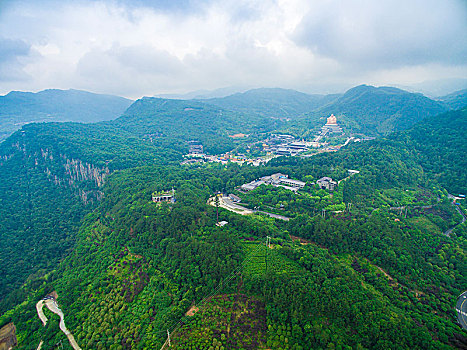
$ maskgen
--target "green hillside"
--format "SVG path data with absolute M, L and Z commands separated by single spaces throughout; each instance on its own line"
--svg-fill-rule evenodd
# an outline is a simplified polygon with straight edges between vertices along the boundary
M 434 101 L 420 94 L 410 93 L 396 88 L 388 87 L 377 87 L 362 85 L 349 90 L 343 95 L 336 100 L 316 110 L 309 114 L 311 116 L 327 116 L 331 114 L 338 116 L 343 116 L 353 122 L 352 128 L 351 132 L 361 132 L 371 135 L 386 135 L 392 132 L 410 128 L 425 117 L 440 114 L 448 109 L 442 103 Z
M 12 320 L 17 328 L 19 349 L 36 348 L 42 339 L 44 348 L 52 348 L 60 341 L 68 346 L 68 339 L 58 330 L 56 319 L 44 328 L 38 316 L 35 303 L 54 290 L 70 331 L 82 349 L 161 349 L 170 331 L 175 349 L 450 349 L 467 345 L 467 333 L 456 324 L 454 302 L 467 283 L 465 271 L 467 267 L 465 223 L 458 226 L 448 235 L 443 234 L 462 220 L 448 196 L 448 191 L 463 191 L 466 164 L 459 149 L 465 149 L 466 110 L 428 117 L 409 130 L 371 141 L 351 144 L 334 153 L 324 153 L 309 158 L 279 157 L 260 167 L 210 164 L 185 167 L 179 164 L 191 138 L 201 141 L 210 152 L 226 151 L 235 144 L 228 135 L 239 132 L 256 133 L 274 130 L 282 124 L 269 124 L 259 114 L 234 112 L 200 102 L 146 98 L 137 101 L 119 119 L 95 124 L 61 123 L 29 124 L 0 145 L 0 179 L 2 266 L 0 325 Z M 216 208 L 207 204 L 208 197 L 219 191 L 236 192 L 249 204 L 290 217 L 288 222 L 257 214 L 244 216 L 219 208 L 219 219 L 229 222 L 223 227 L 216 226 Z M 308 183 L 300 192 L 263 186 L 244 195 L 235 189 L 242 184 L 278 172 Z M 174 189 L 176 202 L 152 203 L 152 192 Z M 331 193 L 315 185 L 316 180 L 327 175 L 340 182 L 337 190 Z M 359 174 L 349 175 L 348 169 L 358 170 Z M 267 236 L 271 237 L 271 246 L 265 246 Z
M 187 151 L 187 140 L 201 141 L 208 153 L 215 154 L 233 149 L 233 140 L 227 136 L 239 133 L 263 132 L 273 130 L 275 123 L 253 113 L 243 113 L 227 110 L 201 102 L 186 100 L 173 100 L 154 98 L 144 98 L 135 102 L 125 113 L 122 117 L 116 120 L 111 125 L 122 128 L 140 136 L 154 135 L 156 142 L 171 141 L 177 140 L 179 144 L 173 147 Z
M 463 193 L 467 193 L 467 161 L 463 151 L 467 146 L 465 135 L 465 130 L 467 130 L 467 108 L 462 110 L 452 111 L 443 115 L 430 117 L 425 119 L 410 130 L 401 135 L 393 136 L 397 138 L 408 138 L 408 147 L 413 147 L 417 154 L 420 163 L 426 172 L 450 192 L 456 194 Z
M 467 89 L 462 89 L 464 90 L 457 91 L 445 96 L 439 97 L 438 100 L 441 101 L 451 109 L 455 110 L 463 108 L 467 105 Z
M 246 113 L 255 113 L 270 118 L 293 118 L 299 118 L 302 114 L 307 113 L 331 102 L 339 97 L 339 94 L 325 95 L 320 95 L 316 94 L 312 95 L 303 93 L 293 90 L 275 88 L 261 88 L 220 98 L 202 100 L 207 103 L 219 106 L 223 108 Z

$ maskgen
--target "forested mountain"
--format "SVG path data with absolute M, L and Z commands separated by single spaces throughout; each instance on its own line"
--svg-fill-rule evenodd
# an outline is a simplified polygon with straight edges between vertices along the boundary
M 238 133 L 263 132 L 273 130 L 279 122 L 268 119 L 254 113 L 247 113 L 235 112 L 198 101 L 182 100 L 174 100 L 145 97 L 137 101 L 126 111 L 124 115 L 111 124 L 130 131 L 142 137 L 146 135 L 160 140 L 177 139 L 182 147 L 186 149 L 186 141 L 195 139 L 202 142 L 209 153 L 214 154 L 232 150 L 233 140 L 227 136 Z
M 372 135 L 384 135 L 394 131 L 398 131 L 410 128 L 425 117 L 440 114 L 448 109 L 442 103 L 434 101 L 420 94 L 412 93 L 392 87 L 377 87 L 362 85 L 353 88 L 349 90 L 335 101 L 312 112 L 310 116 L 318 116 L 334 114 L 337 116 L 343 115 L 353 123 L 352 127 L 352 131 L 357 132 L 361 132 Z
M 27 279 L 32 267 L 39 271 L 47 266 L 54 266 L 72 245 L 75 227 L 84 214 L 91 210 L 102 195 L 101 188 L 107 176 L 114 171 L 144 165 L 163 165 L 180 160 L 188 150 L 188 139 L 202 141 L 206 151 L 214 153 L 229 151 L 234 145 L 228 134 L 273 128 L 274 123 L 264 124 L 261 117 L 253 118 L 198 102 L 191 101 L 144 98 L 134 103 L 121 118 L 113 121 L 90 124 L 66 123 L 32 123 L 24 126 L 21 132 L 17 132 L 0 145 L 0 179 L 1 227 L 7 234 L 8 239 L 1 240 L 2 253 L 0 261 L 5 276 L 0 283 L 0 299 L 4 298 Z M 70 217 L 62 223 L 57 222 L 59 217 Z M 55 207 L 54 215 L 46 215 L 47 211 Z M 23 256 L 18 265 L 17 256 Z M 47 250 L 47 254 L 37 253 Z
M 464 90 L 457 91 L 445 96 L 439 97 L 438 96 L 437 100 L 441 101 L 450 109 L 456 110 L 464 107 L 467 106 L 467 89 L 462 89 Z
M 35 93 L 27 92 L 13 91 L 4 96 L 0 96 L 0 142 L 14 131 L 20 129 L 22 125 L 32 122 L 72 121 L 89 123 L 114 119 L 121 115 L 132 102 L 131 100 L 117 96 L 97 94 L 78 90 L 63 90 L 51 89 Z
M 464 191 L 466 162 L 460 150 L 466 149 L 466 110 L 426 118 L 409 130 L 372 141 L 349 144 L 336 153 L 323 153 L 310 158 L 280 157 L 260 167 L 213 164 L 183 166 L 179 163 L 190 139 L 200 140 L 211 153 L 223 151 L 234 145 L 230 134 L 270 131 L 281 125 L 255 112 L 235 112 L 201 102 L 145 98 L 137 101 L 118 119 L 95 124 L 55 123 L 26 125 L 0 145 L 1 273 L 0 325 L 10 321 L 16 324 L 20 349 L 36 348 L 42 339 L 44 349 L 68 342 L 53 314 L 45 328 L 37 316 L 36 302 L 54 290 L 69 329 L 82 349 L 161 349 L 170 330 L 174 349 L 399 349 L 449 349 L 467 345 L 466 333 L 456 323 L 454 308 L 456 298 L 466 285 L 466 224 L 458 225 L 449 236 L 442 234 L 462 220 L 445 191 Z M 216 226 L 216 208 L 206 204 L 209 197 L 222 190 L 242 196 L 244 204 L 290 217 L 288 222 L 257 214 L 244 216 L 219 208 L 219 219 L 229 223 L 222 227 Z M 308 183 L 299 193 L 263 186 L 246 194 L 236 191 L 241 184 L 277 172 Z M 175 188 L 176 203 L 152 203 L 151 193 Z M 338 189 L 331 193 L 316 186 L 315 181 L 325 175 L 339 181 Z M 271 247 L 264 245 L 267 236 L 272 237 Z M 360 170 L 350 177 L 348 169 Z
M 222 107 L 222 108 L 229 109 L 245 113 L 254 113 L 271 118 L 296 118 L 302 115 L 318 108 L 338 98 L 340 94 L 324 95 L 312 95 L 303 93 L 293 90 L 274 88 L 261 88 L 247 91 L 243 93 L 237 93 L 226 97 L 209 99 L 203 100 L 204 102 Z
M 360 85 L 349 90 L 344 94 L 318 95 L 310 95 L 292 90 L 278 89 L 257 89 L 220 98 L 202 100 L 204 102 L 244 113 L 253 113 L 271 118 L 291 119 L 291 123 L 296 129 L 312 128 L 323 123 L 324 118 L 334 113 L 349 132 L 366 134 L 376 136 L 386 135 L 392 132 L 408 129 L 427 116 L 434 116 L 451 109 L 461 108 L 465 102 L 465 94 L 461 91 L 435 101 L 421 94 L 413 93 L 391 87 L 376 87 L 365 85 Z
M 439 116 L 428 117 L 406 132 L 401 134 L 397 134 L 392 137 L 398 139 L 407 137 L 407 147 L 413 149 L 417 152 L 417 157 L 425 172 L 438 182 L 450 192 L 456 194 L 463 194 L 467 193 L 467 161 L 465 156 L 466 142 L 465 132 L 467 129 L 467 108 L 461 110 L 448 112 Z

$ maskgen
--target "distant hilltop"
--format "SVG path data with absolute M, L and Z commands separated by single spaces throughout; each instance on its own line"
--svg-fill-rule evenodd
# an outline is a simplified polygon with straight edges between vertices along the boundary
M 76 122 L 91 123 L 115 119 L 124 113 L 127 108 L 133 103 L 133 101 L 122 97 L 109 95 L 97 94 L 85 91 L 77 90 L 66 90 L 50 89 L 35 93 L 29 92 L 13 91 L 4 96 L 0 96 L 0 142 L 14 132 L 26 124 L 34 122 Z

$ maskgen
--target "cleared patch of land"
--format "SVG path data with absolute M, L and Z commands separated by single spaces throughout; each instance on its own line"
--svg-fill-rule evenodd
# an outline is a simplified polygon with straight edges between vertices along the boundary
M 207 302 L 174 333 L 171 336 L 171 348 L 184 350 L 193 348 L 200 349 L 220 348 L 229 349 L 266 349 L 267 326 L 265 305 L 261 300 L 241 294 L 225 294 L 211 297 Z

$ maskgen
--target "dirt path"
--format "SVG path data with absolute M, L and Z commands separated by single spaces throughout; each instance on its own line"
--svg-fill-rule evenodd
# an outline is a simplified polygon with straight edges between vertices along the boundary
M 301 245 L 305 245 L 312 244 L 321 248 L 324 249 L 328 250 L 328 248 L 313 241 L 304 239 L 300 237 L 292 235 L 289 234 L 289 235 L 293 242 L 294 241 L 299 241 Z
M 415 293 L 416 297 L 418 298 L 423 295 L 424 295 L 424 293 L 418 290 L 414 290 L 400 283 L 395 281 L 394 278 L 385 271 L 380 267 L 375 265 L 379 271 L 389 279 L 390 283 L 396 286 L 401 286 L 406 288 L 411 291 Z

